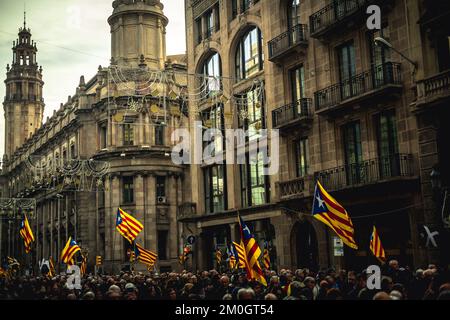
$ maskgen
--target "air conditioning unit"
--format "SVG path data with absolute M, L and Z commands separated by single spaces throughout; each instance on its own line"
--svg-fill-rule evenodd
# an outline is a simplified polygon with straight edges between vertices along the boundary
M 157 199 L 157 203 L 160 204 L 164 204 L 168 201 L 167 200 L 165 196 L 158 196 Z

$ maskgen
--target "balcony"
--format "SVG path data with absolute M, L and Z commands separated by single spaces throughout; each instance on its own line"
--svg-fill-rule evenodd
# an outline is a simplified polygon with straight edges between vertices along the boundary
M 380 183 L 395 180 L 404 181 L 415 177 L 412 155 L 408 154 L 395 154 L 395 155 L 368 160 L 357 163 L 320 171 L 315 174 L 315 179 L 319 180 L 326 190 L 331 191 L 336 191 L 344 189 Z
M 337 34 L 345 30 L 347 31 L 350 27 L 363 24 L 367 17 L 366 11 L 368 6 L 374 4 L 382 5 L 390 4 L 393 0 L 384 1 L 376 0 L 333 0 L 330 4 L 324 7 L 310 16 L 310 35 L 315 38 L 323 40 L 329 37 L 333 34 Z
M 378 97 L 387 98 L 399 93 L 402 89 L 402 81 L 400 63 L 386 62 L 371 69 L 351 77 L 341 82 L 318 91 L 314 93 L 315 99 L 315 106 L 317 114 L 322 114 L 333 113 L 340 110 L 346 106 L 364 101 L 373 103 L 373 98 Z
M 304 197 L 305 189 L 305 179 L 304 177 L 300 177 L 290 180 L 277 182 L 276 185 L 278 189 L 278 193 L 279 201 L 285 201 L 293 199 L 296 199 Z
M 436 105 L 444 102 L 449 100 L 450 96 L 450 70 L 447 70 L 438 74 L 423 80 L 417 82 L 417 100 L 415 108 L 419 108 Z
M 193 15 L 195 19 L 202 15 L 203 13 L 209 9 L 219 1 L 220 0 L 194 0 L 191 5 L 193 9 Z
M 283 106 L 272 111 L 273 128 L 282 129 L 288 129 L 293 127 L 297 127 L 309 128 L 313 118 L 312 109 L 312 99 L 302 98 L 297 101 L 287 105 Z
M 188 202 L 189 203 L 184 203 L 179 206 L 178 209 L 178 214 L 177 219 L 182 222 L 193 218 L 196 216 L 197 208 L 196 210 L 196 205 L 197 204 Z
M 269 50 L 269 61 L 274 62 L 280 62 L 284 58 L 292 53 L 298 52 L 302 52 L 308 45 L 306 33 L 307 33 L 307 26 L 303 24 L 298 24 L 270 41 L 268 42 Z

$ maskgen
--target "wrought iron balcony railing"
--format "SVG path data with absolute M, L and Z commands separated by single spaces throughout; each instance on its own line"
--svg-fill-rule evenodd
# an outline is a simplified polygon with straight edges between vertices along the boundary
M 324 7 L 310 16 L 310 28 L 311 36 L 316 36 L 330 29 L 342 21 L 349 18 L 354 14 L 358 12 L 366 12 L 367 6 L 374 2 L 373 0 L 333 0 L 330 4 Z
M 315 99 L 316 111 L 335 106 L 349 99 L 357 97 L 376 90 L 381 89 L 389 85 L 395 85 L 400 86 L 402 81 L 401 74 L 400 63 L 387 62 L 386 63 L 376 66 L 367 71 L 361 73 L 344 80 L 339 83 L 333 85 L 318 91 L 314 93 Z
M 296 197 L 302 195 L 305 190 L 305 179 L 304 177 L 295 178 L 295 179 L 284 181 L 277 182 L 279 195 L 279 200 L 283 200 Z
M 308 117 L 312 117 L 312 111 L 311 113 L 312 105 L 312 99 L 306 98 L 302 98 L 297 101 L 287 105 L 283 106 L 272 111 L 272 115 L 273 127 L 279 127 L 300 119 Z
M 440 73 L 429 78 L 419 81 L 417 85 L 418 101 L 417 103 L 418 105 L 426 103 L 434 100 L 440 98 L 446 97 L 450 97 L 450 69 Z
M 412 155 L 408 154 L 395 154 L 390 156 L 382 157 L 377 158 L 343 166 L 329 169 L 318 172 L 315 174 L 315 178 L 318 179 L 327 190 L 335 190 L 333 191 L 355 186 L 371 184 L 400 177 L 410 177 L 414 176 L 414 171 L 412 159 Z
M 307 43 L 307 25 L 299 24 L 293 27 L 292 27 L 287 31 L 281 34 L 275 38 L 268 42 L 269 50 L 269 61 L 281 55 L 297 45 L 301 44 L 306 45 Z

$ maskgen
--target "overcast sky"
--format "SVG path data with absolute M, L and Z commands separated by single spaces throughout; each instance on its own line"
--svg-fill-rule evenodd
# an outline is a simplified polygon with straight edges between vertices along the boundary
M 31 28 L 32 38 L 37 44 L 38 49 L 37 58 L 38 64 L 43 66 L 44 94 L 45 106 L 44 123 L 48 115 L 52 116 L 53 110 L 58 109 L 61 102 L 66 102 L 69 95 L 74 95 L 80 76 L 84 75 L 87 81 L 96 74 L 99 65 L 108 66 L 110 57 L 110 31 L 107 19 L 112 12 L 112 0 L 24 0 L 0 0 L 0 69 L 0 98 L 3 103 L 5 92 L 6 65 L 12 63 L 12 42 L 17 38 L 18 28 L 23 25 L 23 17 L 24 5 L 26 1 L 27 23 L 27 28 Z M 170 19 L 167 31 L 167 55 L 185 53 L 184 0 L 163 0 L 165 15 Z M 4 122 L 3 107 L 0 107 L 0 161 L 4 151 Z

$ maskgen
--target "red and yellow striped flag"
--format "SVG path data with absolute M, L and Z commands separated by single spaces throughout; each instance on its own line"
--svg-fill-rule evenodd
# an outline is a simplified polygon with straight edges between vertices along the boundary
M 382 245 L 381 240 L 375 226 L 374 225 L 372 234 L 370 240 L 370 249 L 374 255 L 381 263 L 385 263 L 386 259 L 386 257 L 384 249 Z
M 327 193 L 318 180 L 317 182 L 314 195 L 312 213 L 314 217 L 328 226 L 339 236 L 346 245 L 354 249 L 359 249 L 354 239 L 354 230 L 352 222 L 346 210 L 332 197 Z
M 26 214 L 24 214 L 24 218 L 21 223 L 21 227 L 19 232 L 21 237 L 23 238 L 25 247 L 25 252 L 30 254 L 31 250 L 31 244 L 35 239 L 27 218 Z
M 270 269 L 271 261 L 270 262 L 270 257 L 268 248 L 268 244 L 266 243 L 265 242 L 265 247 L 263 253 L 263 262 L 264 266 L 266 269 Z
M 238 267 L 242 269 L 247 269 L 248 262 L 247 261 L 244 247 L 241 245 L 235 242 L 233 242 L 234 249 L 235 249 L 237 253 Z
M 55 269 L 53 260 L 52 256 L 50 256 L 49 261 L 49 270 L 47 275 L 50 277 L 54 277 L 55 275 Z
M 76 242 L 76 241 L 71 239 L 71 237 L 70 237 L 63 250 L 61 254 L 61 261 L 69 265 L 73 264 L 73 256 L 74 256 L 76 252 L 80 251 L 81 249 Z
M 238 214 L 238 219 L 240 226 L 241 240 L 245 249 L 246 259 L 248 263 L 247 269 L 247 278 L 256 280 L 265 286 L 267 286 L 267 283 L 265 279 L 260 265 L 258 260 L 261 255 L 261 250 L 258 245 L 253 235 L 248 227 L 240 216 Z
M 124 211 L 119 207 L 117 214 L 116 223 L 116 228 L 119 233 L 123 236 L 131 243 L 135 240 L 138 234 L 143 230 L 144 226 L 139 221 L 129 214 Z
M 157 258 L 157 254 L 151 251 L 146 249 L 140 245 L 141 244 L 136 243 L 136 252 L 138 261 L 139 261 L 149 267 L 153 268 Z
M 82 261 L 80 269 L 81 276 L 84 276 L 86 274 L 87 268 L 87 253 L 86 255 L 82 255 Z

